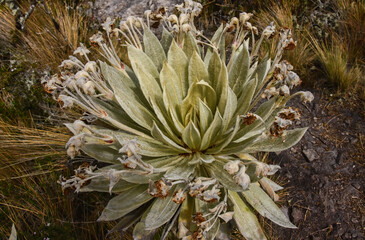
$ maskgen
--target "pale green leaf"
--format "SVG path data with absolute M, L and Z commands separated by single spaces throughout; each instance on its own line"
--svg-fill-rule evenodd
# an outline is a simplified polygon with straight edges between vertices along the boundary
M 185 34 L 184 37 L 183 51 L 184 51 L 188 59 L 190 59 L 194 52 L 194 51 L 200 54 L 198 46 L 194 37 L 191 33 L 192 32 L 189 32 Z
M 190 149 L 195 150 L 199 149 L 201 142 L 201 138 L 199 130 L 197 128 L 191 120 L 188 125 L 185 128 L 182 133 L 182 139 L 184 142 Z
M 80 192 L 92 192 L 90 191 L 104 192 L 109 193 L 109 185 L 110 181 L 107 179 L 103 177 L 99 177 L 91 180 L 92 181 L 88 185 L 84 186 L 80 189 Z M 138 186 L 136 184 L 128 182 L 123 180 L 119 180 L 113 187 L 111 192 L 114 193 L 119 193 L 127 190 L 136 186 Z
M 233 204 L 234 208 L 234 215 L 233 217 L 241 234 L 248 240 L 265 240 L 267 239 L 260 225 L 256 216 L 255 215 L 241 198 L 238 193 L 232 191 L 228 191 L 229 197 Z
M 175 40 L 173 40 L 170 47 L 168 54 L 168 64 L 174 69 L 180 80 L 180 83 L 182 91 L 182 95 L 184 98 L 187 94 L 189 88 L 188 77 L 188 71 L 189 61 L 184 52 L 176 43 Z
M 165 62 L 166 57 L 164 49 L 157 37 L 152 32 L 148 27 L 144 26 L 144 33 L 143 38 L 144 50 L 145 52 L 150 58 L 154 63 L 158 70 L 161 70 L 164 60 Z
M 172 140 L 165 135 L 158 127 L 154 122 L 151 132 L 152 136 L 156 139 L 157 139 L 162 142 L 168 145 L 172 148 L 176 150 L 177 152 L 182 153 L 190 153 L 190 151 L 182 147 L 177 144 Z
M 133 239 L 136 240 L 148 240 L 152 239 L 154 234 L 155 234 L 155 231 L 151 230 L 146 230 L 145 224 L 142 220 L 141 222 L 138 222 L 133 229 Z
M 206 68 L 204 63 L 201 58 L 196 51 L 194 51 L 190 59 L 189 66 L 188 70 L 189 86 L 191 86 L 193 82 L 199 81 L 203 80 L 209 84 L 209 76 Z
M 178 105 L 180 105 L 184 96 L 183 95 L 182 89 L 183 89 L 182 83 L 174 70 L 169 64 L 165 62 L 162 69 L 160 73 L 160 80 L 163 91 L 164 102 L 166 109 L 172 108 L 171 109 L 176 112 L 176 109 Z
M 240 94 L 244 85 L 248 79 L 248 72 L 250 65 L 250 55 L 248 49 L 248 42 L 244 42 L 241 46 L 238 51 L 239 51 L 233 59 L 233 61 L 231 67 L 229 71 L 229 84 L 231 88 L 232 88 L 236 95 Z
M 283 135 L 278 137 L 272 136 L 268 136 L 264 138 L 261 138 L 251 145 L 245 148 L 243 151 L 249 153 L 262 151 L 260 152 L 277 152 L 285 150 L 293 146 L 298 143 L 305 133 L 308 128 L 300 128 L 298 129 L 285 131 Z
M 226 136 L 221 140 L 224 140 L 220 143 L 217 143 L 217 146 L 214 147 L 210 149 L 208 149 L 207 153 L 210 154 L 220 154 L 221 151 L 228 145 L 232 142 L 232 140 L 239 130 L 240 128 L 240 124 L 241 120 L 239 116 L 236 117 L 236 122 L 234 127 L 232 131 Z
M 101 68 L 103 75 L 107 80 L 111 86 L 115 95 L 116 99 L 125 112 L 128 114 L 131 119 L 144 128 L 151 129 L 153 120 L 154 118 L 146 107 L 144 107 L 141 100 L 137 97 L 138 92 L 134 83 L 129 79 L 129 77 L 113 67 L 110 66 L 105 63 L 101 63 Z
M 147 215 L 145 220 L 145 224 L 146 230 L 152 230 L 157 228 L 161 226 L 171 219 L 173 217 L 177 210 L 180 205 L 181 204 L 176 204 L 173 200 L 172 202 L 173 192 L 174 188 L 172 188 L 170 194 L 165 198 L 164 199 L 160 198 L 156 199 L 152 205 L 152 206 Z
M 223 131 L 226 131 L 228 128 L 230 124 L 231 120 L 235 113 L 237 108 L 237 98 L 235 94 L 229 86 L 227 90 L 228 91 L 226 104 L 223 116 Z
M 191 157 L 185 157 L 184 159 L 180 160 L 180 163 L 170 168 L 164 175 L 164 177 L 170 180 L 185 180 L 187 181 L 190 176 L 194 173 L 196 167 L 195 163 L 194 165 L 189 165 L 189 161 L 191 160 Z
M 244 197 L 251 206 L 258 212 L 263 216 L 269 219 L 275 223 L 283 227 L 290 228 L 297 228 L 290 221 L 286 216 L 280 209 L 266 193 L 260 187 L 257 183 L 253 183 L 249 185 L 249 189 L 243 192 L 242 193 Z
M 200 149 L 203 150 L 207 149 L 214 140 L 218 138 L 220 133 L 222 129 L 223 120 L 218 110 L 216 112 L 213 120 L 212 123 L 204 134 L 202 140 L 201 146 Z
M 236 115 L 243 115 L 247 114 L 247 112 L 251 104 L 251 102 L 254 96 L 255 91 L 257 84 L 257 78 L 254 78 L 247 82 L 243 88 L 244 89 L 238 99 L 238 106 L 236 111 Z
M 226 67 L 224 63 L 222 63 L 222 67 L 220 72 L 219 74 L 219 78 L 216 80 L 218 81 L 215 90 L 216 88 L 217 96 L 219 97 L 218 100 L 218 108 L 221 114 L 223 114 L 226 107 L 228 95 L 228 90 L 229 86 L 228 79 L 228 73 Z
M 117 152 L 119 151 L 105 145 L 97 144 L 84 144 L 81 148 L 81 150 L 89 156 L 101 162 L 114 164 L 120 162 L 120 161 L 116 159 L 122 156 Z
M 127 49 L 128 49 L 128 56 L 132 65 L 133 70 L 135 71 L 133 65 L 134 63 L 138 63 L 142 68 L 145 73 L 150 75 L 154 78 L 157 79 L 159 78 L 159 74 L 158 70 L 156 66 L 149 56 L 141 50 L 136 48 L 133 46 L 129 45 Z
M 218 86 L 222 83 L 219 82 L 221 81 L 220 77 L 221 75 L 220 74 L 222 66 L 222 63 L 217 52 L 215 50 L 212 54 L 212 56 L 210 59 L 208 67 L 209 78 L 209 82 L 212 87 L 217 93 L 218 96 L 220 96 L 221 92 L 217 87 Z
M 224 170 L 224 165 L 225 163 L 218 159 L 213 163 L 211 164 L 206 164 L 204 165 L 205 167 L 211 175 L 215 178 L 226 188 L 235 192 L 239 192 L 243 191 L 242 187 L 235 183 L 233 176 L 228 173 L 228 172 Z
M 118 195 L 110 200 L 97 221 L 109 221 L 117 219 L 122 217 L 147 202 L 153 198 L 147 192 L 148 185 L 139 185 L 136 187 L 123 192 Z
M 166 54 L 167 54 L 170 48 L 171 44 L 173 40 L 173 37 L 169 31 L 164 28 L 163 28 L 161 40 L 161 44 Z
M 206 131 L 210 125 L 213 119 L 213 115 L 209 107 L 200 99 L 199 100 L 199 122 L 200 132 L 202 136 Z

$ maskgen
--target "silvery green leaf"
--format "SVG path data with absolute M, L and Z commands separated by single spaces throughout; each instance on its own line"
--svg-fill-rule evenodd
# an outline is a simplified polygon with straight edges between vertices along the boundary
M 201 135 L 203 135 L 210 125 L 213 119 L 213 115 L 209 107 L 200 99 L 199 100 L 199 119 L 200 119 L 199 123 L 200 131 Z
M 107 119 L 101 118 L 100 120 L 108 123 L 119 129 L 121 129 L 120 125 L 122 124 L 125 125 L 124 131 L 130 130 L 127 132 L 129 132 L 134 133 L 135 135 L 136 131 L 143 133 L 139 135 L 147 134 L 148 136 L 149 132 L 146 128 L 145 128 L 140 125 L 135 121 L 126 113 L 119 103 L 112 101 L 108 101 L 99 99 L 95 97 L 91 98 L 95 104 L 100 108 L 108 115 Z M 150 107 L 149 107 L 147 102 L 146 101 L 145 109 L 142 110 L 146 111 L 150 111 Z M 131 129 L 132 129 L 134 130 L 132 132 Z
M 223 131 L 226 131 L 228 128 L 232 118 L 237 108 L 237 98 L 235 94 L 229 86 L 227 90 L 228 91 L 226 105 L 223 116 Z
M 220 225 L 220 221 L 218 220 L 214 221 L 211 221 L 212 223 L 214 222 L 214 225 L 208 230 L 210 231 L 204 231 L 203 234 L 205 238 L 205 239 L 209 240 L 207 239 L 211 240 L 215 239 L 215 238 L 218 233 Z
M 261 134 L 268 126 L 266 126 L 258 119 L 256 119 L 255 122 L 247 126 L 242 127 L 236 135 L 233 140 L 233 141 L 237 142 L 241 142 L 255 135 Z M 277 100 L 277 98 L 275 97 L 261 104 L 255 112 L 258 116 L 259 116 L 264 120 L 266 120 L 272 114 L 275 109 L 275 104 Z
M 80 189 L 80 192 L 89 192 L 94 191 L 101 192 L 105 192 L 109 193 L 109 180 L 103 177 L 99 177 L 91 180 L 92 181 L 88 185 L 84 186 Z M 136 186 L 136 184 L 131 183 L 121 180 L 119 180 L 113 187 L 111 192 L 114 193 L 119 193 L 127 190 Z
M 244 149 L 244 151 L 249 153 L 262 151 L 263 152 L 277 152 L 285 150 L 293 146 L 298 143 L 305 133 L 308 128 L 300 128 L 298 129 L 285 131 L 283 135 L 278 137 L 270 136 L 263 137 L 262 139 L 258 139 L 256 142 L 249 146 Z
M 126 113 L 128 114 L 130 118 L 138 124 L 147 129 L 151 129 L 152 125 L 153 117 L 146 107 L 144 107 L 142 103 L 137 96 L 138 96 L 134 90 L 135 86 L 131 80 L 124 74 L 118 70 L 104 63 L 100 63 L 103 75 L 107 80 L 111 86 L 118 102 Z
M 128 213 L 139 207 L 145 203 L 151 200 L 153 198 L 147 192 L 148 185 L 140 185 L 130 189 L 121 193 L 110 200 L 97 221 L 109 221 L 117 219 L 122 217 Z
M 192 224 L 192 218 L 194 207 L 194 198 L 189 195 L 188 195 L 184 202 L 181 205 L 181 207 L 178 221 L 179 225 L 182 224 L 188 229 L 189 229 L 191 224 Z
M 172 167 L 164 174 L 164 178 L 168 179 L 169 180 L 188 180 L 189 177 L 194 173 L 196 166 L 197 165 L 189 165 L 189 161 L 192 159 L 190 157 L 186 157 L 183 159 L 179 161 L 181 162 Z
M 226 171 L 224 169 L 224 164 L 221 160 L 217 160 L 211 164 L 206 164 L 204 165 L 205 167 L 211 175 L 215 178 L 226 188 L 235 192 L 239 192 L 243 191 L 242 187 L 241 187 L 237 184 L 235 182 L 232 175 L 231 175 Z
M 250 54 L 248 50 L 248 43 L 246 40 L 241 46 L 238 50 L 239 51 L 237 55 L 233 58 L 233 61 L 230 69 L 229 70 L 229 84 L 231 88 L 232 88 L 236 95 L 239 95 L 241 92 L 245 83 L 248 81 L 248 72 L 250 65 Z
M 207 151 L 208 154 L 218 154 L 228 145 L 232 142 L 232 140 L 236 134 L 239 130 L 240 128 L 240 124 L 241 120 L 239 116 L 236 117 L 236 122 L 234 127 L 232 131 L 225 137 L 221 143 L 217 143 L 217 146 L 216 146 L 212 148 Z
M 220 73 L 219 72 L 218 82 L 216 86 L 216 89 L 218 97 L 219 97 L 218 102 L 218 108 L 221 114 L 223 114 L 226 107 L 227 100 L 228 96 L 228 90 L 229 86 L 228 79 L 228 73 L 225 64 L 222 64 L 222 67 Z
M 154 122 L 151 132 L 152 136 L 162 142 L 168 145 L 172 148 L 176 150 L 177 152 L 184 153 L 190 153 L 190 151 L 178 145 L 164 134 L 158 127 Z
M 264 82 L 267 76 L 271 66 L 271 60 L 269 59 L 263 59 L 265 60 L 261 61 L 256 70 L 257 77 L 258 81 L 257 87 L 255 92 L 255 96 L 261 89 L 263 83 L 264 85 Z
M 221 154 L 229 155 L 232 154 L 236 154 L 242 152 L 244 152 L 245 148 L 246 148 L 254 143 L 253 142 L 257 140 L 260 136 L 261 135 L 255 135 L 251 137 L 239 142 L 232 142 L 227 145 L 220 153 Z
M 145 73 L 138 63 L 134 64 L 132 63 L 134 69 L 138 77 L 143 92 L 145 96 L 150 103 L 159 121 L 157 124 L 166 131 L 170 139 L 177 143 L 181 143 L 177 136 L 176 129 L 173 129 L 174 125 L 171 120 L 165 108 L 163 101 L 162 91 L 159 85 L 156 80 L 150 75 Z
M 165 53 L 167 54 L 170 48 L 171 44 L 173 40 L 173 37 L 169 31 L 168 31 L 164 28 L 163 28 L 161 40 L 161 44 L 163 48 Z
M 149 28 L 145 26 L 144 29 L 143 41 L 145 53 L 149 56 L 156 66 L 158 70 L 161 70 L 164 60 L 165 62 L 166 57 L 164 49 L 157 37 L 152 32 Z
M 238 99 L 239 104 L 237 108 L 236 113 L 238 115 L 243 115 L 247 114 L 247 112 L 250 106 L 252 100 L 254 96 L 255 91 L 257 84 L 257 78 L 253 78 L 255 79 L 252 79 L 245 84 L 243 88 L 245 89 L 241 94 Z
M 267 181 L 260 179 L 259 182 L 261 186 L 274 202 L 277 202 L 279 199 L 279 195 L 277 195 L 271 186 Z
M 241 198 L 238 193 L 232 191 L 228 191 L 229 198 L 232 202 L 234 207 L 234 212 L 235 212 L 233 217 L 240 232 L 247 240 L 265 240 L 267 239 L 263 231 L 262 230 L 257 218 L 255 215 L 245 203 Z
M 204 134 L 202 140 L 200 149 L 203 150 L 207 149 L 210 145 L 218 136 L 218 135 L 221 131 L 223 120 L 218 110 L 216 112 L 213 120 L 212 123 Z
M 128 56 L 132 65 L 133 71 L 134 69 L 133 64 L 138 63 L 142 69 L 145 74 L 150 74 L 153 78 L 157 79 L 159 78 L 159 74 L 158 70 L 156 66 L 148 55 L 141 50 L 136 48 L 133 46 L 129 45 L 127 49 L 128 51 Z M 138 74 L 136 74 L 137 76 L 138 78 Z
M 244 197 L 251 206 L 258 212 L 263 216 L 269 219 L 275 223 L 283 227 L 290 228 L 297 228 L 290 221 L 286 216 L 280 209 L 273 201 L 260 187 L 258 183 L 251 183 L 249 189 L 243 192 L 242 193 Z
M 137 209 L 133 211 L 121 218 L 118 222 L 112 229 L 108 231 L 108 234 L 111 234 L 115 232 L 124 232 L 126 231 L 138 221 L 139 221 L 142 215 L 145 211 L 147 207 L 143 206 L 142 206 Z
M 168 64 L 174 69 L 180 80 L 182 88 L 182 95 L 184 98 L 187 94 L 189 88 L 188 77 L 188 71 L 189 61 L 184 52 L 176 43 L 175 40 L 173 40 L 170 47 L 168 54 Z
M 183 91 L 182 93 L 183 85 L 178 76 L 174 70 L 169 64 L 165 62 L 162 69 L 160 73 L 160 80 L 163 91 L 164 102 L 166 109 L 170 108 L 174 111 L 176 112 L 176 110 L 177 106 L 181 104 L 183 97 Z
M 17 240 L 17 232 L 14 224 L 13 222 L 12 227 L 11 234 L 9 238 L 9 240 Z
M 150 180 L 156 181 L 162 178 L 163 173 L 160 172 L 156 173 L 149 174 L 143 171 L 131 170 L 124 170 L 126 171 L 121 174 L 121 179 L 122 179 L 130 183 L 141 184 L 145 184 L 149 183 L 149 179 Z
M 174 191 L 174 188 L 171 188 L 169 196 L 163 199 L 161 198 L 156 199 L 153 204 L 151 208 L 147 214 L 145 221 L 145 229 L 148 230 L 152 230 L 157 228 L 161 226 L 171 219 L 176 212 L 180 204 L 176 204 L 172 199 Z
M 146 230 L 145 223 L 141 221 L 136 224 L 133 230 L 133 239 L 136 240 L 152 240 L 155 233 L 155 231 L 153 230 Z
M 220 96 L 221 92 L 217 87 L 220 83 L 221 79 L 220 78 L 219 79 L 222 66 L 222 63 L 217 52 L 215 50 L 212 54 L 212 56 L 210 59 L 208 67 L 209 78 L 210 84 L 215 91 L 216 91 L 218 96 Z
M 119 160 L 117 160 L 120 156 L 118 150 L 99 144 L 84 144 L 81 148 L 81 150 L 89 156 L 96 159 L 97 160 L 106 163 L 110 163 L 114 164 L 119 163 Z
M 279 191 L 283 189 L 284 189 L 284 188 L 276 183 L 270 179 L 266 177 L 263 177 L 260 181 L 267 183 L 273 190 L 274 191 Z
M 197 128 L 191 120 L 188 125 L 185 128 L 182 133 L 182 139 L 187 146 L 191 149 L 194 150 L 198 150 L 200 146 L 201 142 L 201 138 L 199 130 Z
M 189 32 L 184 35 L 184 41 L 183 50 L 185 53 L 188 59 L 190 59 L 194 52 L 194 51 L 198 53 L 200 55 L 199 49 L 195 39 L 193 35 Z
M 172 166 L 173 166 L 178 163 L 185 158 L 183 157 L 185 156 L 175 155 L 174 156 L 170 156 L 166 157 L 156 158 L 145 160 L 145 162 L 152 165 L 153 167 L 158 168 L 168 168 Z
M 194 111 L 198 111 L 199 107 L 199 100 L 205 101 L 205 102 L 212 112 L 215 110 L 216 104 L 216 94 L 212 87 L 209 84 L 202 80 L 196 83 L 195 81 L 189 88 L 188 94 L 185 98 L 182 103 L 181 110 L 182 116 L 185 116 L 185 124 L 189 124 L 188 123 L 191 119 L 186 118 L 186 117 L 188 113 L 192 109 L 194 109 Z
M 188 72 L 189 86 L 191 86 L 193 82 L 198 82 L 202 80 L 203 80 L 209 84 L 209 76 L 206 68 L 204 63 L 196 51 L 195 50 L 192 54 L 192 55 L 189 62 Z
M 225 52 L 224 45 L 224 39 L 225 37 L 223 33 L 224 27 L 222 23 L 214 34 L 211 40 L 211 42 L 215 44 L 217 46 L 219 46 L 219 50 Z M 205 65 L 208 66 L 211 58 L 213 55 L 214 50 L 211 47 L 207 49 L 207 53 L 205 54 L 204 61 Z M 220 42 L 223 41 L 223 44 Z M 222 59 L 226 59 L 224 58 L 222 57 Z
M 126 140 L 131 140 L 136 139 L 139 148 L 139 152 L 137 152 L 143 156 L 156 157 L 160 157 L 174 155 L 178 153 L 179 152 L 170 147 L 165 145 L 158 141 L 152 139 L 148 139 L 123 132 L 119 131 L 116 131 L 111 134 L 120 142 L 122 142 Z

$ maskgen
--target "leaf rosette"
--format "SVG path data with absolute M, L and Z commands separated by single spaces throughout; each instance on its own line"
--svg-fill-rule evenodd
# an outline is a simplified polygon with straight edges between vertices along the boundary
M 198 3 L 187 1 L 176 8 L 180 11 L 179 16 L 169 15 L 165 12 L 147 12 L 147 24 L 140 19 L 131 17 L 120 23 L 120 28 L 112 28 L 115 22 L 109 19 L 102 25 L 107 34 L 96 33 L 90 40 L 99 49 L 105 60 L 96 62 L 88 60 L 89 51 L 82 45 L 75 51 L 84 61 L 72 56 L 61 64 L 62 73 L 44 82 L 45 88 L 55 96 L 64 108 L 76 105 L 85 111 L 84 117 L 66 125 L 74 134 L 67 144 L 67 151 L 71 159 L 81 152 L 105 164 L 101 167 L 82 165 L 71 179 L 60 179 L 63 189 L 72 188 L 79 192 L 95 191 L 108 192 L 114 195 L 101 214 L 99 221 L 121 220 L 115 228 L 124 230 L 136 222 L 133 235 L 135 239 L 153 235 L 157 228 L 164 226 L 163 239 L 172 228 L 181 239 L 213 239 L 217 236 L 225 236 L 226 225 L 234 222 L 244 237 L 248 239 L 267 239 L 252 209 L 281 226 L 291 228 L 296 228 L 274 203 L 279 198 L 275 191 L 283 189 L 266 176 L 274 174 L 281 167 L 267 164 L 255 158 L 258 152 L 273 152 L 282 151 L 295 145 L 304 135 L 306 128 L 287 130 L 300 117 L 296 111 L 286 107 L 287 101 L 299 94 L 305 102 L 314 98 L 309 92 L 298 92 L 291 95 L 290 90 L 301 82 L 289 63 L 281 60 L 282 52 L 294 42 L 290 37 L 290 30 L 282 29 L 279 34 L 280 39 L 273 61 L 260 50 L 261 43 L 271 38 L 276 30 L 272 25 L 264 29 L 258 41 L 254 40 L 258 30 L 248 22 L 252 14 L 243 13 L 225 26 L 221 25 L 211 39 L 204 37 L 194 26 L 194 17 L 199 14 L 201 7 Z M 127 52 L 122 61 L 116 51 L 112 39 L 121 35 Z M 165 25 L 160 41 L 149 27 L 160 21 Z M 229 44 L 224 43 L 228 34 L 234 34 L 234 41 Z M 226 59 L 226 47 L 230 47 L 230 58 Z

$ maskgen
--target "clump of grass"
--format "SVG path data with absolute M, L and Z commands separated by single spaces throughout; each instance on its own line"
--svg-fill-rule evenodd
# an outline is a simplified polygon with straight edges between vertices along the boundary
M 45 127 L 43 123 L 39 125 L 31 124 L 21 121 L 13 124 L 0 120 L 0 197 L 0 239 L 6 239 L 10 235 L 11 225 L 15 224 L 19 236 L 23 239 L 44 239 L 48 237 L 52 239 L 105 239 L 107 231 L 106 229 L 110 229 L 112 223 L 101 224 L 96 222 L 97 217 L 100 213 L 104 200 L 107 196 L 100 194 L 88 194 L 87 198 L 82 194 L 76 195 L 72 193 L 65 197 L 57 183 L 57 179 L 61 173 L 67 172 L 66 165 L 67 160 L 64 156 L 64 146 L 70 136 L 64 127 Z M 90 209 L 87 204 L 94 206 Z
M 300 6 L 300 1 L 297 0 L 293 1 L 289 1 L 285 0 L 287 1 L 283 1 L 279 4 L 276 2 L 272 1 L 267 5 L 259 11 L 257 19 L 260 20 L 256 23 L 263 28 L 269 24 L 270 22 L 274 22 L 277 28 L 288 28 L 293 30 L 292 35 L 296 42 L 297 40 L 297 46 L 292 50 L 286 52 L 284 56 L 294 67 L 296 72 L 304 78 L 308 77 L 307 73 L 308 67 L 312 63 L 314 59 L 314 55 L 310 46 L 310 44 L 307 40 L 306 33 L 307 26 L 300 26 L 297 21 L 297 17 L 295 14 Z M 271 49 L 270 53 L 276 50 L 275 49 L 277 42 L 272 40 L 271 44 L 266 46 L 267 48 Z
M 14 18 L 12 14 L 5 9 L 0 9 L 0 24 L 0 31 L 3 32 L 15 31 L 20 40 L 17 51 L 19 55 L 24 55 L 27 61 L 39 63 L 42 69 L 46 66 L 53 68 L 57 67 L 59 63 L 69 55 L 77 47 L 79 42 L 83 42 L 87 37 L 88 28 L 86 19 L 75 8 L 71 8 L 60 1 L 44 1 L 44 7 L 37 6 L 26 22 L 26 31 L 19 31 L 15 29 Z M 28 1 L 21 1 L 21 7 L 24 12 L 28 10 L 30 5 Z M 6 41 L 13 41 L 8 36 Z
M 365 1 L 363 0 L 352 1 L 348 0 L 336 0 L 335 4 L 339 10 L 340 8 L 342 12 L 341 27 L 341 31 L 338 35 L 343 38 L 348 47 L 347 49 L 348 53 L 350 62 L 359 62 L 363 64 L 365 63 L 365 26 Z
M 332 42 L 328 43 L 320 41 L 311 36 L 312 45 L 318 59 L 320 66 L 329 82 L 336 86 L 342 90 L 351 90 L 349 91 L 357 90 L 364 91 L 364 82 L 363 71 L 358 64 L 351 64 L 349 60 L 350 52 L 348 51 L 348 47 L 344 39 L 339 39 L 333 38 Z

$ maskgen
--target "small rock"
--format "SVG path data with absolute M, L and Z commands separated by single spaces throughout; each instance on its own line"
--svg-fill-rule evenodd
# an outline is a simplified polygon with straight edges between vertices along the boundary
M 299 222 L 299 221 L 303 219 L 303 215 L 302 211 L 298 208 L 293 208 L 291 215 L 293 217 L 293 221 L 295 224 Z
M 311 162 L 317 159 L 319 159 L 319 155 L 318 154 L 315 150 L 311 149 L 306 149 L 308 150 L 303 150 L 303 153 L 306 158 L 309 162 Z

